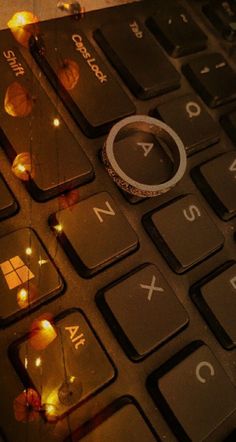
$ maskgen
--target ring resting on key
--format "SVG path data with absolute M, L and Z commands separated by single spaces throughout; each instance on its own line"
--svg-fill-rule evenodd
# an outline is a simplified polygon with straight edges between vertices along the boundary
M 157 196 L 166 192 L 176 185 L 181 179 L 186 171 L 187 163 L 187 158 L 185 149 L 183 143 L 177 134 L 165 123 L 157 119 L 144 115 L 135 115 L 123 119 L 113 126 L 106 140 L 102 150 L 102 159 L 109 174 L 117 185 L 124 191 L 139 197 L 152 197 Z M 160 143 L 166 146 L 173 163 L 173 172 L 171 177 L 164 182 L 156 184 L 146 184 L 135 180 L 128 176 L 120 166 L 115 156 L 115 144 L 117 140 L 124 138 L 129 131 L 134 133 L 135 131 L 150 134 L 156 139 L 158 146 Z

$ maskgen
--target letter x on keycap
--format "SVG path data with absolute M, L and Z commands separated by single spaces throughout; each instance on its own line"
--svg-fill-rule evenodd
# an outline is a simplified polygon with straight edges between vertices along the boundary
M 147 285 L 141 284 L 140 285 L 141 288 L 149 290 L 148 295 L 147 297 L 150 302 L 152 298 L 152 296 L 154 291 L 159 292 L 164 292 L 163 288 L 155 286 L 156 280 L 155 274 L 154 276 L 153 274 L 151 285 Z

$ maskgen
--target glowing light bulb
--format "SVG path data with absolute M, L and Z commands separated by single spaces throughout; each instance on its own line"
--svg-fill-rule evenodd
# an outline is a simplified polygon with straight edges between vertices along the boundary
M 26 255 L 30 256 L 31 254 L 32 256 L 32 248 L 31 247 L 27 247 L 25 251 Z
M 19 289 L 17 293 L 17 299 L 18 305 L 22 308 L 27 308 L 29 305 L 29 293 L 27 289 L 23 287 Z
M 58 224 L 54 226 L 54 230 L 55 229 L 57 233 L 61 233 L 63 231 L 63 227 L 62 224 Z
M 35 173 L 34 162 L 32 157 L 30 153 L 28 152 L 24 152 L 19 154 L 15 157 L 15 158 L 12 165 L 12 170 L 16 177 L 22 180 L 23 181 L 28 181 L 34 177 Z
M 53 121 L 53 126 L 55 127 L 59 127 L 60 126 L 60 122 L 59 118 L 54 118 Z
M 37 35 L 38 33 L 38 29 L 37 22 L 38 24 L 38 19 L 32 12 L 26 11 L 22 11 L 15 13 L 11 19 L 9 20 L 7 24 L 15 38 L 18 42 L 19 43 L 26 47 L 28 47 L 30 38 L 32 35 Z
M 42 364 L 42 359 L 39 357 L 37 357 L 35 361 L 35 365 L 36 367 L 40 367 Z

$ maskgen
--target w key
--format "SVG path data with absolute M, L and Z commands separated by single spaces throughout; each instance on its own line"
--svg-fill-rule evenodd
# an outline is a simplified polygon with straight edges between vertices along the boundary
M 51 221 L 52 229 L 58 234 L 58 238 L 67 253 L 80 274 L 85 277 L 89 277 L 135 250 L 138 246 L 138 240 L 135 233 L 108 193 L 103 192 L 94 195 L 89 198 L 82 201 L 69 208 L 58 212 L 51 217 Z
M 31 50 L 36 60 L 44 71 L 76 121 L 87 135 L 93 137 L 105 132 L 116 121 L 135 112 L 134 106 L 117 82 L 106 65 L 97 53 L 89 41 L 79 28 L 76 20 L 67 17 L 58 21 L 49 21 L 41 24 L 41 31 L 43 39 L 36 39 L 32 41 Z
M 180 86 L 180 77 L 178 73 L 168 60 L 147 28 L 136 19 L 132 18 L 128 21 L 108 23 L 95 32 L 95 38 L 117 69 L 134 94 L 140 98 L 144 99 L 170 91 Z

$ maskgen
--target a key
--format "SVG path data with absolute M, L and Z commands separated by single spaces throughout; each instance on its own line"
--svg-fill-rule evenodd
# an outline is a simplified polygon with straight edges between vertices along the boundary
M 221 122 L 224 128 L 230 137 L 235 143 L 236 141 L 236 110 L 227 114 L 222 117 Z
M 153 37 L 145 26 L 134 17 L 126 21 L 112 22 L 101 27 L 95 34 L 96 39 L 104 51 L 135 95 L 142 99 L 150 98 L 150 97 L 164 93 L 177 88 L 180 86 L 180 76 L 175 69 L 167 59 Z
M 183 71 L 189 81 L 208 105 L 212 108 L 214 108 L 227 102 L 234 100 L 236 97 L 236 74 L 223 56 L 218 53 L 208 53 L 210 54 L 205 54 L 194 59 L 183 66 Z
M 72 434 L 72 441 L 75 442 L 82 440 L 82 442 L 92 442 L 96 441 L 117 442 L 151 442 L 160 441 L 156 434 L 153 434 L 147 423 L 147 419 L 144 420 L 143 413 L 141 414 L 139 409 L 129 398 L 123 397 L 122 398 L 113 403 L 104 410 L 91 421 L 81 427 Z M 70 442 L 71 438 L 67 438 L 64 442 Z
M 175 1 L 165 1 L 156 6 L 155 13 L 148 21 L 148 25 L 166 50 L 172 57 L 178 57 L 199 51 L 206 47 L 207 38 L 185 9 Z
M 13 345 L 10 352 L 16 371 L 18 367 L 25 389 L 30 384 L 40 396 L 42 411 L 47 420 L 59 418 L 113 380 L 115 373 L 114 368 L 108 357 L 95 336 L 93 331 L 85 318 L 79 311 L 74 309 L 63 313 L 57 320 L 55 324 L 43 317 L 38 319 L 33 326 L 30 336 L 18 345 Z
M 235 197 L 236 187 L 236 152 L 231 151 L 205 163 L 197 169 L 193 176 L 196 176 L 196 183 L 211 204 L 222 219 L 228 220 L 236 215 L 236 201 Z
M 85 277 L 89 277 L 135 250 L 138 246 L 138 238 L 126 219 L 108 193 L 104 192 L 94 195 L 82 201 L 67 209 L 62 210 L 53 215 L 50 222 L 53 230 L 58 234 L 58 239 L 69 256 L 79 273 Z
M 36 60 L 44 71 L 69 110 L 86 135 L 93 137 L 106 132 L 115 121 L 136 112 L 134 106 L 113 76 L 108 68 L 96 52 L 94 48 L 86 37 L 78 27 L 78 22 L 68 17 L 66 17 L 57 21 L 53 20 L 41 24 L 41 32 L 44 40 L 33 40 L 31 50 Z M 45 49 L 40 49 L 42 44 Z
M 4 326 L 7 323 L 27 313 L 33 308 L 61 292 L 63 288 L 63 283 L 59 274 L 46 251 L 33 230 L 26 228 L 15 231 L 0 238 L 0 313 L 0 324 Z
M 144 224 L 151 237 L 164 256 L 171 267 L 178 273 L 182 273 L 211 255 L 223 246 L 224 238 L 196 197 L 193 195 L 187 195 L 176 200 L 144 217 Z
M 0 177 L 0 219 L 3 219 L 8 217 L 12 215 L 17 211 L 18 207 L 17 203 L 7 186 L 5 182 L 1 176 Z
M 234 1 L 214 0 L 203 6 L 203 10 L 206 15 L 213 25 L 221 34 L 226 40 L 231 41 L 236 41 L 236 6 Z
M 209 275 L 208 282 L 200 283 L 193 287 L 191 291 L 193 299 L 209 324 L 217 338 L 226 349 L 231 350 L 236 347 L 236 330 L 235 326 L 236 322 L 236 263 L 230 265 L 228 264 L 222 268 L 218 269 L 216 273 L 212 275 Z
M 34 198 L 41 201 L 52 197 L 66 190 L 90 181 L 93 177 L 93 169 L 89 161 L 71 132 L 58 112 L 56 108 L 32 73 L 29 67 L 25 62 L 12 37 L 9 30 L 1 34 L 0 49 L 1 81 L 0 97 L 2 105 L 0 110 L 1 122 L 0 141 L 11 162 L 19 155 L 15 165 L 17 176 L 20 176 L 21 168 L 27 168 L 27 164 L 31 162 L 31 172 L 29 176 L 30 180 L 26 182 L 28 187 Z
M 222 367 L 209 348 L 206 345 L 196 346 L 186 348 L 158 370 L 151 375 L 149 379 L 148 385 L 150 393 L 170 424 L 173 431 L 181 442 L 197 442 L 205 440 L 222 422 L 236 410 L 236 390 Z
M 185 310 L 164 278 L 154 265 L 147 265 L 144 267 L 136 270 L 110 286 L 100 291 L 98 295 L 97 300 L 99 306 L 121 344 L 132 359 L 138 359 L 143 357 L 168 340 L 183 329 L 188 323 L 188 316 Z
M 159 117 L 173 129 L 175 130 L 182 140 L 186 148 L 188 156 L 200 150 L 217 142 L 219 138 L 219 127 L 207 111 L 199 99 L 195 94 L 189 94 L 177 98 L 163 104 L 159 105 L 156 111 Z

